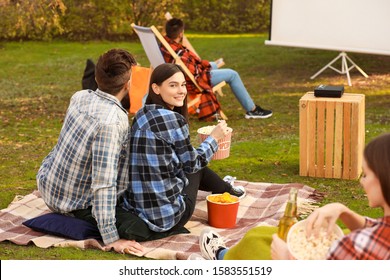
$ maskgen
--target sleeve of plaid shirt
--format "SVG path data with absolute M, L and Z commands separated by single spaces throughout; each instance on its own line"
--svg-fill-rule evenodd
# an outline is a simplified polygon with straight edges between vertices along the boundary
M 178 114 L 168 110 L 162 109 L 164 110 L 157 110 L 161 115 L 162 118 L 155 118 L 162 121 L 157 126 L 161 137 L 167 139 L 167 143 L 171 142 L 174 149 L 173 153 L 178 157 L 179 161 L 183 164 L 183 168 L 185 172 L 190 173 L 196 172 L 207 165 L 211 158 L 218 148 L 217 142 L 211 137 L 209 137 L 196 149 L 192 146 L 190 138 L 189 127 L 185 120 L 180 116 Z
M 383 259 L 386 255 L 388 256 L 389 248 L 387 243 L 386 245 L 383 236 L 384 226 L 380 226 L 380 221 L 365 216 L 366 221 L 364 229 L 355 230 L 333 244 L 328 254 L 327 259 L 334 260 L 342 260 Z
M 192 173 L 196 172 L 207 165 L 211 158 L 217 150 L 218 148 L 217 142 L 211 137 L 206 138 L 196 150 L 191 144 L 188 125 L 184 125 L 180 130 L 180 131 L 184 137 L 180 142 L 180 140 L 176 142 L 176 153 L 178 157 L 183 164 L 183 168 L 186 173 Z
M 99 130 L 94 141 L 92 151 L 93 162 L 92 171 L 92 187 L 93 192 L 92 213 L 96 220 L 104 243 L 108 244 L 120 239 L 115 224 L 115 217 L 116 197 L 117 193 L 116 188 L 116 183 L 118 172 L 118 165 L 121 148 L 121 143 L 120 130 L 117 125 L 102 125 Z

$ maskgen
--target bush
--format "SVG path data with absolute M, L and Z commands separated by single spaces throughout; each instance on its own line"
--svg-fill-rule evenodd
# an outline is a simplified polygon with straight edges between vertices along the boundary
M 165 21 L 164 15 L 168 10 L 173 16 L 184 18 L 187 28 L 196 31 L 227 33 L 261 32 L 266 31 L 269 25 L 269 3 L 265 0 L 254 0 L 242 1 L 236 0 L 206 1 L 184 0 L 134 0 L 130 1 L 108 0 L 0 0 L 0 17 L 2 21 L 0 28 L 0 40 L 50 40 L 54 38 L 61 38 L 69 40 L 124 40 L 134 35 L 130 25 L 133 21 L 139 25 L 152 25 L 161 26 Z
M 246 0 L 248 1 L 230 0 L 219 1 L 213 0 L 206 1 L 186 0 L 187 5 L 184 6 L 185 11 L 188 15 L 188 20 L 186 20 L 187 29 L 209 32 L 211 31 L 219 33 L 237 33 L 260 32 L 267 31 L 269 26 L 270 8 L 269 1 L 263 0 Z

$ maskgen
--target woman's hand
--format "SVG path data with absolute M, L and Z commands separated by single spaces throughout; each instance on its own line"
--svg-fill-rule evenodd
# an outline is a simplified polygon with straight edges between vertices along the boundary
M 292 258 L 290 255 L 287 245 L 287 243 L 283 240 L 276 234 L 273 234 L 272 236 L 271 251 L 271 256 L 273 260 L 288 260 Z
M 109 250 L 113 248 L 115 252 L 123 254 L 130 254 L 138 256 L 142 256 L 144 252 L 144 247 L 140 244 L 137 242 L 133 240 L 120 239 L 116 241 L 109 244 L 104 247 L 105 250 Z
M 317 237 L 321 229 L 322 228 L 326 228 L 328 234 L 331 234 L 333 231 L 336 223 L 341 214 L 349 209 L 340 203 L 332 203 L 324 206 L 313 211 L 309 216 L 306 221 L 306 236 L 309 237 L 312 233 Z
M 210 134 L 210 136 L 214 138 L 217 141 L 225 137 L 231 131 L 230 127 L 229 129 L 225 120 L 221 120 L 215 127 Z

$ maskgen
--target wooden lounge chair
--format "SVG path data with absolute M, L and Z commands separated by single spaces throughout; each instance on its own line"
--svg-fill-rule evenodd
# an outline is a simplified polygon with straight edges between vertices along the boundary
M 160 50 L 160 42 L 168 50 L 174 59 L 176 64 L 180 65 L 183 69 L 185 73 L 199 90 L 199 91 L 203 91 L 196 81 L 194 76 L 183 62 L 180 57 L 176 54 L 169 44 L 157 29 L 155 26 L 148 27 L 144 27 L 136 25 L 133 22 L 131 25 L 140 39 L 142 45 L 148 58 L 152 68 L 156 68 L 159 64 L 166 63 Z M 195 97 L 193 94 L 188 94 L 188 108 L 195 108 L 195 112 L 200 100 L 201 94 L 197 94 Z M 213 87 L 213 92 L 216 93 L 227 83 L 224 81 Z M 219 113 L 221 118 L 227 120 L 226 116 L 221 109 Z

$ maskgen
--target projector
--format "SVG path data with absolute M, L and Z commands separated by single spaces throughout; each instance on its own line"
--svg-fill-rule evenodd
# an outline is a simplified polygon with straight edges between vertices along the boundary
M 339 98 L 343 95 L 344 91 L 344 86 L 335 86 L 321 85 L 317 87 L 316 87 L 314 91 L 314 96 L 317 97 L 324 97 Z

